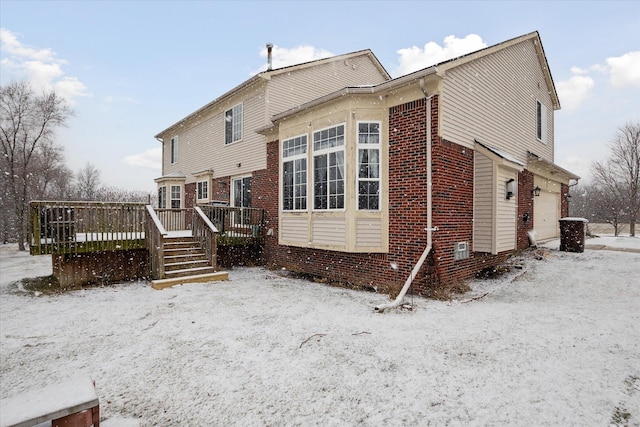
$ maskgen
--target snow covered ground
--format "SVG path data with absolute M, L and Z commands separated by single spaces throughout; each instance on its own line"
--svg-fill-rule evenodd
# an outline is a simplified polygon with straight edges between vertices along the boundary
M 231 269 L 230 281 L 180 286 L 159 291 L 142 282 L 92 288 L 56 296 L 36 295 L 19 290 L 13 283 L 20 278 L 51 275 L 51 258 L 18 253 L 13 245 L 0 248 L 0 397 L 6 398 L 30 389 L 86 374 L 96 381 L 104 426 L 357 425 L 632 425 L 640 425 L 640 253 L 588 249 L 581 254 L 545 249 L 510 261 L 518 267 L 498 279 L 471 282 L 472 292 L 447 302 L 414 298 L 414 311 L 373 312 L 374 305 L 388 301 L 384 295 L 355 291 L 302 281 L 260 268 Z M 627 246 L 638 248 L 640 239 L 627 237 Z

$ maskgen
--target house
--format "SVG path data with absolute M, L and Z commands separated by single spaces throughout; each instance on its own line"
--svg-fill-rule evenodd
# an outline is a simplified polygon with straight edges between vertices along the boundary
M 568 185 L 579 177 L 554 164 L 554 111 L 561 107 L 538 32 L 533 32 L 392 80 L 368 50 L 295 66 L 261 73 L 157 135 L 163 144 L 163 176 L 157 179 L 160 207 L 188 207 L 195 203 L 222 203 L 263 208 L 268 222 L 261 262 L 272 268 L 283 268 L 396 295 L 405 277 L 419 293 L 428 294 L 434 287 L 459 282 L 529 246 L 532 229 L 540 240 L 559 237 L 558 219 L 568 214 Z

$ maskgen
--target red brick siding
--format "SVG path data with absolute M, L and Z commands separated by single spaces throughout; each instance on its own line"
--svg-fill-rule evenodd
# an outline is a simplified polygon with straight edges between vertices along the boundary
M 213 178 L 211 182 L 210 194 L 210 198 L 212 201 L 223 202 L 229 203 L 230 193 L 230 178 L 228 177 Z
M 568 217 L 569 215 L 569 186 L 565 184 L 561 184 L 561 214 L 560 218 Z
M 184 197 L 184 204 L 183 208 L 187 209 L 191 209 L 194 207 L 196 198 L 196 183 L 192 183 L 188 184 L 185 184 L 184 189 L 185 192 Z
M 533 204 L 533 197 L 532 193 L 534 186 L 534 174 L 527 170 L 524 170 L 518 174 L 518 202 L 517 235 L 517 249 L 520 250 L 527 248 L 529 245 L 529 240 L 527 232 L 533 229 L 533 217 L 534 213 Z

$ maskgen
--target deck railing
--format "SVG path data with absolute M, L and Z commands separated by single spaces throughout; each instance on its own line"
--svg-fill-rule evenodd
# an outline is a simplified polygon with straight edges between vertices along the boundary
M 186 230 L 191 228 L 191 209 L 155 209 L 157 215 L 164 227 L 166 231 L 171 231 Z
M 211 205 L 199 205 L 202 210 L 215 226 L 218 230 L 218 238 L 217 240 L 219 245 L 230 245 L 264 244 L 265 217 L 263 209 L 219 206 Z
M 149 253 L 149 267 L 151 271 L 151 277 L 159 279 L 164 278 L 164 240 L 168 233 L 157 214 L 151 205 L 146 205 L 146 219 L 145 226 L 146 246 Z
M 129 249 L 154 249 L 152 256 L 160 269 L 163 258 L 156 248 L 162 248 L 162 240 L 169 232 L 181 230 L 192 230 L 194 234 L 205 232 L 202 216 L 206 217 L 217 230 L 216 244 L 220 246 L 257 245 L 264 243 L 265 216 L 263 209 L 204 205 L 199 206 L 195 209 L 153 209 L 140 203 L 58 201 L 35 201 L 30 203 L 30 211 L 29 232 L 31 237 L 30 248 L 32 255 L 54 254 L 66 254 Z
M 216 242 L 218 230 L 215 226 L 199 207 L 194 207 L 194 214 L 192 220 L 192 236 L 197 239 L 204 251 L 213 268 L 217 269 L 217 242 Z
M 30 203 L 31 220 L 29 223 L 31 240 L 30 245 L 31 255 L 52 254 L 79 253 L 115 250 L 140 249 L 145 247 L 145 217 L 144 204 L 140 203 L 81 202 L 77 201 L 70 202 L 60 201 L 34 201 Z

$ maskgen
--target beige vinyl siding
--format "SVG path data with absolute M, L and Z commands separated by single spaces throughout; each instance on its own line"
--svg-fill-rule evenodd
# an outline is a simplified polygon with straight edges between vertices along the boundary
M 382 239 L 383 235 L 382 228 L 382 221 L 380 217 L 375 218 L 356 218 L 356 247 L 360 249 L 371 248 L 379 248 L 383 245 Z
M 386 80 L 367 54 L 301 69 L 294 72 L 278 74 L 271 77 L 268 94 L 269 115 L 273 115 L 295 107 L 301 104 L 352 85 L 372 85 L 382 83 Z
M 498 167 L 497 182 L 497 202 L 496 217 L 497 221 L 496 236 L 496 253 L 515 249 L 516 243 L 516 227 L 517 205 L 518 195 L 516 194 L 509 200 L 506 199 L 506 182 L 511 179 L 517 180 L 517 176 L 514 171 L 506 168 Z M 515 188 L 518 188 L 516 183 Z
M 263 136 L 256 133 L 255 129 L 265 125 L 264 90 L 257 90 L 244 99 L 238 97 L 231 99 L 226 103 L 220 105 L 214 110 L 210 110 L 207 115 L 186 125 L 179 135 L 179 162 L 172 165 L 165 162 L 165 174 L 180 171 L 185 173 L 187 179 L 186 183 L 194 182 L 198 179 L 192 173 L 208 169 L 213 169 L 215 177 L 227 176 L 250 173 L 252 171 L 266 168 L 266 147 Z M 232 108 L 241 102 L 243 106 L 243 132 L 241 140 L 230 144 L 225 144 L 224 136 L 225 122 L 224 115 L 226 110 Z
M 346 248 L 346 219 L 343 215 L 338 217 L 315 217 L 312 223 L 312 242 L 314 246 L 322 247 L 325 246 L 334 249 L 338 247 L 343 249 Z
M 532 40 L 526 40 L 448 70 L 444 73 L 440 110 L 442 114 L 441 135 L 446 139 L 464 146 L 473 147 L 474 140 L 491 141 L 493 146 L 510 154 L 517 160 L 523 162 L 527 161 L 528 150 L 553 163 L 553 105 L 542 69 Z M 536 100 L 540 100 L 547 108 L 547 140 L 544 144 L 536 138 Z
M 494 169 L 492 160 L 477 151 L 476 150 L 474 158 L 474 211 L 473 234 L 473 251 L 493 253 L 494 206 L 494 200 L 495 194 L 493 182 Z
M 282 216 L 281 218 L 279 227 L 280 231 L 280 244 L 284 244 L 296 246 L 307 246 L 309 241 L 309 229 L 308 218 L 305 216 L 294 215 L 296 216 Z

